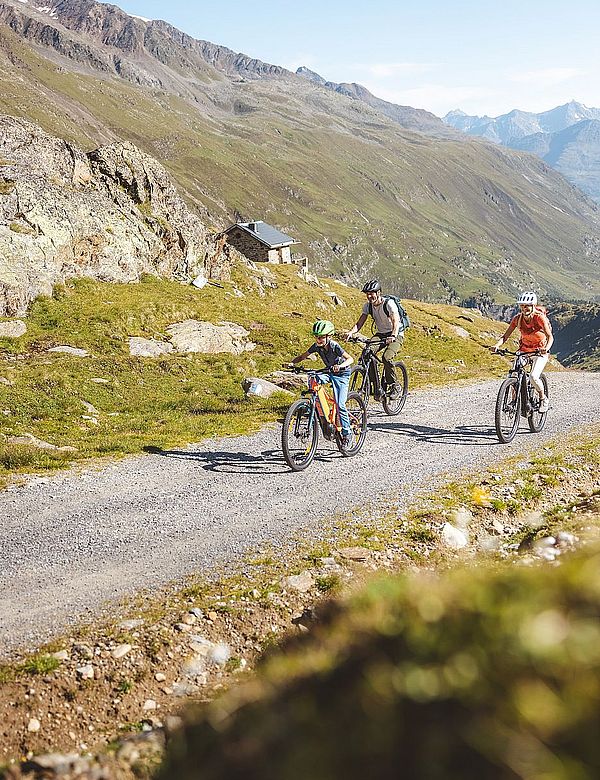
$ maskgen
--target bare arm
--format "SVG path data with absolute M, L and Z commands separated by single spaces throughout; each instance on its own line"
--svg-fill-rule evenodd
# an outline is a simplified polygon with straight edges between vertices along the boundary
M 360 316 L 356 323 L 353 327 L 348 333 L 347 339 L 359 332 L 365 323 L 368 317 L 368 315 L 363 312 Z
M 354 358 L 350 354 L 343 350 L 343 356 L 344 360 L 342 363 L 338 364 L 333 367 L 333 372 L 337 372 L 344 369 L 349 367 L 354 362 Z
M 508 340 L 510 336 L 516 328 L 516 324 L 511 323 L 508 328 L 500 339 L 496 343 L 492 349 L 496 350 L 500 349 L 504 343 Z
M 291 363 L 295 364 L 303 361 L 304 360 L 308 359 L 310 353 L 307 351 L 296 357 L 291 360 Z

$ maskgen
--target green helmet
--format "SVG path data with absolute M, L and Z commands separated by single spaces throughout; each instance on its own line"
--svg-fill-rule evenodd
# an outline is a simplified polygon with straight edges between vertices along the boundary
M 313 324 L 312 331 L 315 336 L 324 336 L 333 334 L 335 330 L 335 327 L 333 323 L 327 320 L 318 320 Z

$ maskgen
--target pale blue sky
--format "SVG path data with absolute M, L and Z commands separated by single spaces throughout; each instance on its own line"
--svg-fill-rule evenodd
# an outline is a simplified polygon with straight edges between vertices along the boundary
M 335 0 L 264 0 L 254 3 L 229 0 L 225 6 L 212 2 L 192 2 L 181 0 L 123 0 L 117 4 L 127 12 L 149 18 L 162 18 L 194 37 L 210 41 L 293 70 L 303 64 L 332 81 L 355 81 L 364 85 L 376 95 L 396 103 L 427 109 L 439 115 L 458 107 L 469 113 L 497 115 L 515 108 L 540 112 L 573 99 L 600 108 L 600 2 L 596 0 L 575 0 L 566 3 L 553 0 L 503 0 L 481 3 L 468 0 L 422 0 L 409 3 L 402 0 L 374 0 L 370 3 Z

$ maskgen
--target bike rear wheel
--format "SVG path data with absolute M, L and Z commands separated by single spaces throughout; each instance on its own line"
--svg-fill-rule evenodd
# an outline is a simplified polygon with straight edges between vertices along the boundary
M 496 402 L 495 413 L 495 425 L 497 435 L 501 443 L 509 443 L 514 439 L 519 425 L 520 415 L 519 381 L 517 377 L 509 377 L 502 382 L 499 390 Z
M 367 430 L 367 406 L 364 398 L 359 392 L 350 392 L 347 397 L 346 406 L 349 416 L 352 433 L 351 437 L 352 441 L 351 445 L 347 447 L 343 447 L 341 434 L 336 434 L 336 443 L 340 451 L 346 458 L 357 454 L 361 449 L 365 441 Z
M 318 444 L 319 428 L 317 418 L 312 405 L 308 400 L 300 399 L 291 404 L 285 416 L 282 431 L 282 447 L 284 459 L 293 471 L 301 471 L 308 467 L 314 458 Z
M 531 432 L 540 432 L 545 426 L 547 419 L 547 412 L 541 412 L 537 409 L 534 409 L 527 419 L 529 426 Z M 548 387 L 548 381 L 543 373 L 540 378 L 544 388 L 544 392 L 547 398 L 549 398 Z M 534 404 L 539 407 L 539 399 L 536 391 L 532 388 L 532 394 L 534 398 Z
M 390 397 L 390 392 L 387 391 L 382 394 L 382 405 L 386 413 L 391 416 L 399 414 L 405 403 L 408 390 L 408 375 L 406 367 L 400 360 L 393 363 L 396 373 L 396 381 L 395 386 L 391 392 L 396 391 L 398 397 L 394 398 Z M 382 375 L 382 386 L 383 384 L 383 373 Z
M 359 365 L 352 368 L 349 384 L 349 390 L 352 392 L 357 392 L 364 398 L 366 403 L 368 402 L 370 391 L 370 381 L 366 367 Z

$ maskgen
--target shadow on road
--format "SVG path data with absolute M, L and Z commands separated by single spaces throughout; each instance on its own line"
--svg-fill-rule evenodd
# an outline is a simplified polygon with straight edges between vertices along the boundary
M 409 437 L 422 442 L 452 444 L 474 446 L 488 446 L 492 443 L 497 443 L 495 428 L 481 425 L 467 426 L 458 426 L 453 429 L 446 429 L 401 422 L 382 422 L 371 420 L 369 426 L 370 430 L 393 434 L 399 436 Z
M 281 450 L 266 450 L 257 455 L 240 452 L 210 451 L 206 452 L 191 450 L 163 450 L 159 447 L 147 446 L 144 451 L 168 458 L 195 461 L 205 470 L 221 473 L 263 474 L 267 476 L 291 473 L 291 469 L 285 464 Z M 339 452 L 335 450 L 321 450 L 316 455 L 315 462 L 328 462 L 333 457 L 339 457 Z

